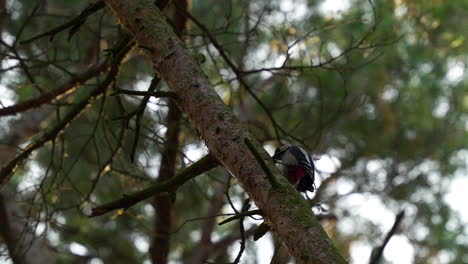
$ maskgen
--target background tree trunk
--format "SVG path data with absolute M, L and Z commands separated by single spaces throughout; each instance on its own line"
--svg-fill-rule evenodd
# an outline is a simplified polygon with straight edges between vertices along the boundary
M 49 247 L 45 238 L 36 236 L 27 223 L 27 218 L 22 209 L 15 199 L 15 193 L 9 185 L 4 185 L 0 190 L 0 233 L 4 240 L 8 248 L 11 258 L 15 264 L 51 263 L 56 263 L 55 255 Z

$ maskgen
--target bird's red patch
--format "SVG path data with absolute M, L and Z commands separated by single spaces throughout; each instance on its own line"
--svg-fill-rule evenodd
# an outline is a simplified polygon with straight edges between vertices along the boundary
M 285 171 L 285 175 L 287 175 L 287 178 L 290 183 L 294 185 L 295 185 L 299 182 L 301 178 L 305 176 L 305 169 L 299 166 L 286 166 Z

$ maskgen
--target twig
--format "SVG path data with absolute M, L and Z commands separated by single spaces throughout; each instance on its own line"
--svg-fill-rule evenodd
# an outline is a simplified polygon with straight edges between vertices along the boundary
M 236 232 L 233 232 L 219 240 L 213 244 L 212 249 L 210 253 L 211 257 L 216 255 L 220 253 L 218 252 L 224 252 L 228 246 L 229 246 L 234 242 L 240 239 L 241 234 Z M 245 237 L 248 238 L 252 235 L 257 227 L 256 225 L 253 225 L 244 232 Z
M 243 212 L 240 213 L 226 219 L 219 223 L 217 224 L 219 225 L 223 225 L 230 222 L 235 220 L 238 219 L 243 218 L 246 216 L 258 215 L 262 215 L 262 211 L 259 209 L 255 209 L 257 210 L 254 210 Z
M 246 139 L 245 137 L 244 142 L 247 146 L 255 158 L 262 168 L 266 175 L 268 180 L 272 186 L 273 188 L 277 188 L 279 185 L 274 176 L 271 172 L 268 167 L 265 163 L 263 159 L 257 151 L 253 145 L 247 137 Z
M 240 248 L 236 258 L 235 259 L 232 263 L 233 264 L 237 264 L 239 263 L 243 253 L 245 249 L 245 235 L 244 220 L 244 216 L 243 216 L 241 217 L 240 218 L 239 225 L 239 229 L 241 237 Z M 250 199 L 246 199 L 242 207 L 242 212 L 240 213 L 244 213 L 247 212 L 250 206 Z
M 175 99 L 179 98 L 178 97 L 176 93 L 171 91 L 140 91 L 121 89 L 116 89 L 116 91 L 112 94 L 111 95 L 125 94 L 129 95 L 144 96 L 162 97 L 167 97 Z
M 222 214 L 218 214 L 201 217 L 198 217 L 186 220 L 176 229 L 170 234 L 174 234 L 180 231 L 186 224 L 197 221 L 211 219 L 211 218 L 215 218 L 223 216 L 227 216 L 234 215 L 231 213 L 220 213 Z
M 210 41 L 213 45 L 218 51 L 220 55 L 226 63 L 232 70 L 240 83 L 265 112 L 273 125 L 274 130 L 277 141 L 280 142 L 280 137 L 279 130 L 284 131 L 279 125 L 276 121 L 271 113 L 266 106 L 260 99 L 252 90 L 242 76 L 242 74 L 234 63 L 228 56 L 224 50 L 222 46 L 210 32 L 208 28 L 188 12 L 179 8 L 178 7 L 178 11 L 179 11 L 193 21 L 195 25 L 199 28 L 206 34 Z
M 112 170 L 111 168 L 112 164 L 116 158 L 117 154 L 119 153 L 122 148 L 123 144 L 126 134 L 127 130 L 124 126 L 121 130 L 117 145 L 107 160 L 100 167 L 97 173 L 95 178 L 92 180 L 90 189 L 86 195 L 84 201 L 88 201 L 90 197 L 94 191 L 101 177 Z
M 52 101 L 58 99 L 62 96 L 71 92 L 75 88 L 81 84 L 98 75 L 107 69 L 109 65 L 108 62 L 104 62 L 97 66 L 91 68 L 85 72 L 71 79 L 56 89 L 52 91 L 42 94 L 40 97 L 32 99 L 7 107 L 0 109 L 0 116 L 4 116 L 13 115 L 35 108 Z
M 254 241 L 256 241 L 265 235 L 271 228 L 269 225 L 264 222 L 263 223 L 259 225 L 257 229 L 254 231 L 253 236 Z
M 113 59 L 114 63 L 105 80 L 84 99 L 75 104 L 62 120 L 57 123 L 52 129 L 46 132 L 37 140 L 28 145 L 22 153 L 21 153 L 4 165 L 0 171 L 0 185 L 4 184 L 8 180 L 10 175 L 21 165 L 33 151 L 41 147 L 47 142 L 56 138 L 77 116 L 81 114 L 89 103 L 97 97 L 106 91 L 106 90 L 115 80 L 118 74 L 120 64 L 125 56 L 133 47 L 133 42 L 129 40 L 124 42 L 119 51 Z
M 79 15 L 68 22 L 52 29 L 48 31 L 35 36 L 31 38 L 26 40 L 20 41 L 20 44 L 27 44 L 43 37 L 50 35 L 50 39 L 51 41 L 56 34 L 66 29 L 71 27 L 68 38 L 69 39 L 74 35 L 82 24 L 86 21 L 87 17 L 106 6 L 104 1 L 98 1 L 98 2 L 91 4 L 82 11 Z
M 137 116 L 136 117 L 135 126 L 135 130 L 133 143 L 130 155 L 130 159 L 132 163 L 134 162 L 139 139 L 140 138 L 141 120 L 145 111 L 147 103 L 149 102 L 150 96 L 146 95 L 141 102 L 138 109 L 136 111 Z M 159 83 L 160 79 L 156 75 L 152 80 L 150 85 L 148 89 L 148 92 L 154 92 L 154 91 Z
M 396 217 L 395 221 L 391 229 L 387 234 L 381 246 L 377 248 L 376 249 L 371 256 L 371 258 L 369 264 L 377 264 L 382 256 L 384 249 L 391 238 L 396 232 L 404 216 L 404 210 L 402 210 Z
M 121 199 L 93 208 L 92 213 L 90 217 L 98 216 L 119 209 L 123 209 L 125 210 L 137 203 L 153 196 L 159 193 L 166 192 L 174 192 L 180 186 L 191 179 L 219 165 L 209 154 L 190 166 L 180 172 L 174 177 L 162 182 L 155 184 L 152 186 L 143 190 L 128 195 L 124 195 Z

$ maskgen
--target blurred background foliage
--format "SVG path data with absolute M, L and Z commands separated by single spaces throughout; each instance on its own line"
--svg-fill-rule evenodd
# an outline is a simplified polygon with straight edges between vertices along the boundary
M 202 67 L 217 92 L 270 152 L 277 146 L 275 129 L 281 138 L 304 146 L 317 160 L 319 191 L 307 195 L 315 213 L 326 216 L 322 222 L 334 242 L 353 263 L 367 263 L 372 248 L 379 246 L 399 210 L 405 210 L 405 217 L 392 245 L 386 249 L 383 263 L 468 263 L 468 215 L 460 185 L 466 184 L 468 109 L 468 80 L 466 74 L 468 47 L 466 28 L 468 21 L 468 2 L 464 0 L 405 1 L 362 0 L 322 1 L 290 0 L 279 1 L 207 0 L 189 2 L 191 14 L 208 29 L 208 33 L 189 20 L 184 40 L 191 53 L 207 58 Z M 124 194 L 143 189 L 156 181 L 167 128 L 166 117 L 168 109 L 167 99 L 150 99 L 142 118 L 135 163 L 129 161 L 137 124 L 132 114 L 139 107 L 142 97 L 112 94 L 112 89 L 147 90 L 153 76 L 152 69 L 136 48 L 124 60 L 115 86 L 89 105 L 63 132 L 37 151 L 15 173 L 9 184 L 17 191 L 16 198 L 37 235 L 45 237 L 56 253 L 58 263 L 151 263 L 149 253 L 154 232 L 155 210 L 150 202 L 142 202 L 129 209 L 89 219 L 82 212 L 83 207 L 99 205 L 120 198 Z M 72 34 L 67 30 L 25 44 L 21 42 L 69 21 L 90 5 L 88 1 L 11 1 L 1 2 L 4 11 L 0 19 L 1 40 L 0 97 L 3 107 L 35 98 L 105 60 L 125 34 L 108 8 L 97 10 Z M 184 184 L 173 197 L 170 261 L 174 263 L 191 263 L 200 247 L 210 248 L 209 260 L 218 263 L 233 261 L 240 245 L 236 239 L 216 250 L 212 247 L 229 236 L 239 237 L 237 224 L 215 225 L 225 217 L 215 215 L 234 212 L 225 197 L 226 192 L 238 210 L 247 195 L 221 167 Z M 101 83 L 107 76 L 102 72 L 69 94 L 30 111 L 0 119 L 1 136 L 0 160 L 5 163 L 64 117 L 67 112 Z M 288 263 L 279 243 L 272 234 L 255 243 L 248 238 L 242 263 L 269 263 L 274 253 L 274 263 Z M 182 169 L 208 152 L 187 119 L 183 115 L 176 169 Z M 250 96 L 247 89 L 256 94 L 274 118 L 276 129 L 265 110 Z M 212 40 L 216 40 L 237 68 L 231 69 Z M 170 23 L 175 7 L 170 3 L 165 12 Z M 258 220 L 246 219 L 246 229 L 259 224 Z M 209 244 L 200 243 L 204 231 L 209 233 Z M 8 251 L 2 246 L 2 260 L 8 264 Z M 167 89 L 162 81 L 157 89 Z

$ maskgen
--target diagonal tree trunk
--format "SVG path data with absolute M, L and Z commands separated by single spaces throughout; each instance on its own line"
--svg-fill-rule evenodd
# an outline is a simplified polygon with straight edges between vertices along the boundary
M 223 102 L 214 90 L 196 61 L 191 57 L 181 41 L 172 31 L 161 12 L 154 4 L 152 0 L 106 0 L 107 4 L 113 9 L 120 22 L 136 39 L 141 49 L 145 51 L 157 74 L 166 81 L 170 89 L 178 94 L 180 108 L 185 112 L 214 157 L 218 159 L 235 177 L 250 197 L 264 213 L 264 217 L 269 221 L 297 263 L 347 263 L 330 240 L 318 221 L 313 215 L 306 202 L 282 176 L 260 144 L 251 137 L 245 128 Z M 266 164 L 267 169 L 273 173 L 273 179 L 268 180 L 267 175 L 249 149 L 244 143 L 246 139 L 251 141 Z M 273 187 L 271 182 L 278 182 Z

